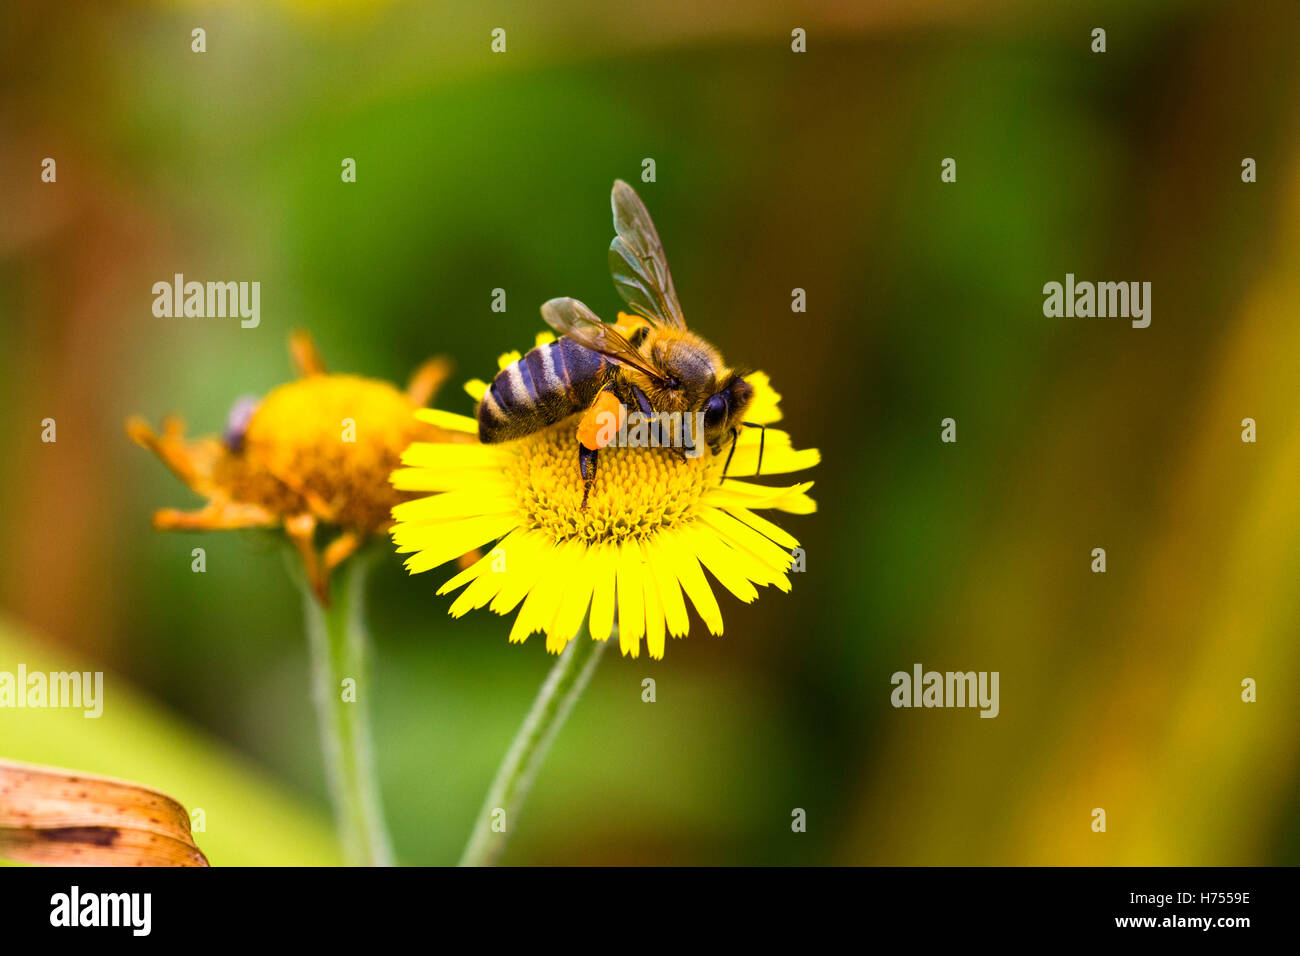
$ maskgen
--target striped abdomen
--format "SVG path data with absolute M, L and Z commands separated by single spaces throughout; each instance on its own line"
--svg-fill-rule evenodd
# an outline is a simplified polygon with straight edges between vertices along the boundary
M 499 372 L 489 387 L 478 409 L 479 439 L 484 443 L 497 443 L 522 437 L 586 409 L 604 384 L 612 365 L 603 356 L 566 338 L 561 338 L 554 342 L 536 347 L 517 361 Z

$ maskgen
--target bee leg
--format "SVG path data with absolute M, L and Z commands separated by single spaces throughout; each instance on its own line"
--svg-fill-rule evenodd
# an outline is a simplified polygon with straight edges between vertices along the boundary
M 758 476 L 761 472 L 761 467 L 765 445 L 765 439 L 766 425 L 746 422 L 745 422 L 741 423 L 746 427 L 760 429 L 760 443 L 757 467 L 754 476 Z
M 647 396 L 639 387 L 631 384 L 630 389 L 639 411 L 647 422 L 650 430 L 652 444 L 663 448 L 662 435 L 658 422 L 654 416 L 654 412 Z
M 684 463 L 693 455 L 689 454 L 698 447 L 698 438 L 692 440 L 684 428 L 679 432 L 680 440 L 674 443 L 670 443 L 670 452 L 678 463 Z M 669 429 L 670 438 L 672 433 Z
M 580 444 L 578 458 L 580 473 L 584 483 L 581 509 L 585 511 L 587 507 L 589 492 L 596 476 L 598 451 L 594 449 L 589 449 Z
M 738 434 L 737 429 L 733 428 L 730 431 L 732 440 L 730 449 L 723 469 L 722 478 L 725 479 L 735 451 Z
M 630 390 L 637 405 L 642 414 L 648 419 L 654 414 L 648 398 L 642 390 L 635 385 L 630 385 Z

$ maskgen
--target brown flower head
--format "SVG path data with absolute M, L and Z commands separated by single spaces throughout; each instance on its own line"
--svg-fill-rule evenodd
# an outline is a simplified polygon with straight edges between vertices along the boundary
M 388 475 L 400 462 L 401 452 L 414 441 L 461 441 L 465 440 L 415 418 L 414 411 L 427 404 L 450 373 L 450 361 L 435 357 L 415 371 L 405 392 L 386 382 L 352 375 L 328 373 L 310 336 L 298 331 L 290 337 L 290 352 L 299 377 L 270 391 L 263 399 L 241 399 L 233 406 L 224 436 L 185 439 L 183 422 L 173 415 L 164 420 L 160 435 L 138 417 L 127 422 L 130 438 L 147 448 L 207 503 L 195 512 L 165 508 L 154 513 L 153 525 L 160 530 L 215 530 L 282 527 L 302 557 L 309 580 L 321 603 L 328 605 L 330 574 L 374 533 L 388 530 L 392 506 L 410 497 L 392 488 Z M 317 551 L 316 532 L 322 525 L 338 531 L 322 549 Z

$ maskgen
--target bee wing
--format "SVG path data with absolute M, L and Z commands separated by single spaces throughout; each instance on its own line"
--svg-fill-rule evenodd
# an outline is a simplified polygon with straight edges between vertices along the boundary
M 622 180 L 616 180 L 612 191 L 611 203 L 616 234 L 609 251 L 609 263 L 614 284 L 631 309 L 655 323 L 681 329 L 686 327 L 660 238 L 645 206 L 632 188 Z
M 541 313 L 548 325 L 558 333 L 616 362 L 630 366 L 657 380 L 662 380 L 662 375 L 650 367 L 626 338 L 611 325 L 603 322 L 584 303 L 569 297 L 551 299 L 542 305 Z

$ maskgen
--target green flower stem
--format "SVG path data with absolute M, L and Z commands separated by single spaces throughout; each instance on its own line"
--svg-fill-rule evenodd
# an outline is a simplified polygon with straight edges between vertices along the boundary
M 369 671 L 368 636 L 365 618 L 365 590 L 371 556 L 356 554 L 336 571 L 331 589 L 331 607 L 322 608 L 295 557 L 289 561 L 303 594 L 312 676 L 312 687 L 323 750 L 324 766 L 345 860 L 349 865 L 392 866 L 392 852 L 383 819 L 382 805 L 374 767 L 368 704 L 374 693 Z M 344 680 L 353 681 L 345 690 Z
M 573 707 L 589 682 L 595 667 L 607 645 L 617 641 L 617 630 L 605 641 L 592 640 L 584 627 L 561 654 L 549 673 L 497 772 L 460 861 L 461 866 L 493 866 L 504 849 L 509 828 L 516 826 L 519 813 L 550 747 Z

